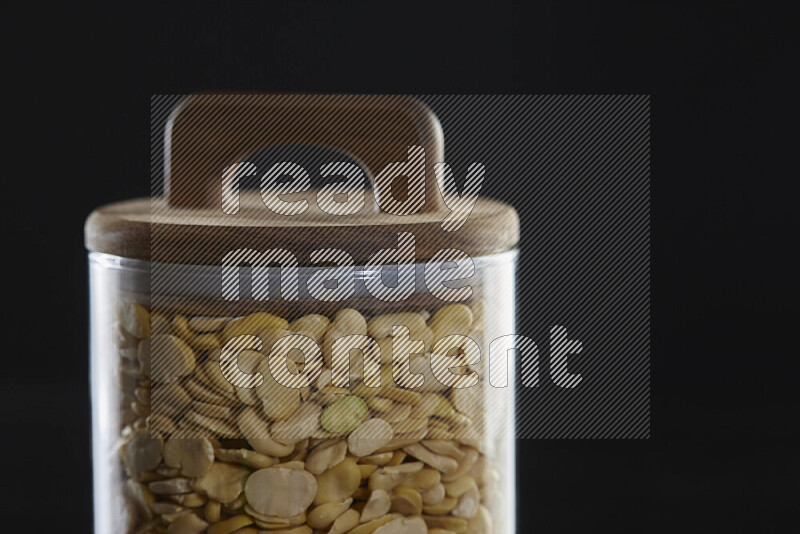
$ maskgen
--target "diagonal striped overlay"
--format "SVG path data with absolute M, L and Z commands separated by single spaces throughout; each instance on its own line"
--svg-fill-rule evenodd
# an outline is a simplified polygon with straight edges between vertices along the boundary
M 650 97 L 645 95 L 418 95 L 438 116 L 445 134 L 446 160 L 460 188 L 472 163 L 480 162 L 486 171 L 480 195 L 493 197 L 513 205 L 520 215 L 521 235 L 516 280 L 516 329 L 488 334 L 526 336 L 538 349 L 538 383 L 534 388 L 523 385 L 520 358 L 518 354 L 516 385 L 516 433 L 519 438 L 560 439 L 641 439 L 650 437 Z M 151 101 L 151 183 L 154 197 L 164 193 L 164 126 L 183 95 L 154 96 Z M 556 385 L 551 364 L 552 328 L 564 327 L 570 340 L 580 340 L 582 349 L 568 358 L 569 372 L 582 377 L 573 389 Z M 154 303 L 158 298 L 158 288 L 175 287 L 183 271 L 166 268 L 153 270 Z M 312 185 L 325 184 L 315 169 L 310 169 Z M 260 165 L 248 184 L 255 185 L 265 169 Z M 309 158 L 312 150 L 297 149 L 293 154 Z M 221 288 L 209 283 L 208 293 L 221 293 Z M 344 192 L 355 185 L 350 181 L 339 186 Z M 159 247 L 159 235 L 153 235 L 152 247 Z M 330 211 L 347 209 L 333 204 Z M 255 116 L 251 127 L 259 127 Z

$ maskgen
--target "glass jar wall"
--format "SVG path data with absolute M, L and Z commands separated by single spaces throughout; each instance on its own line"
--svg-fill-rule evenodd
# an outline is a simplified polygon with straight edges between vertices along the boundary
M 227 302 L 219 298 L 219 268 L 170 264 L 170 292 L 156 286 L 152 263 L 97 253 L 90 253 L 92 395 L 96 533 L 132 533 L 207 534 L 268 532 L 377 534 L 439 532 L 510 534 L 514 529 L 513 379 L 506 388 L 490 387 L 487 373 L 490 340 L 514 332 L 514 251 L 474 259 L 477 273 L 471 278 L 472 296 L 462 303 L 446 303 L 422 291 L 401 302 L 387 302 L 366 296 L 338 302 L 323 302 L 302 296 L 295 302 L 276 300 Z M 285 337 L 297 334 L 311 338 L 321 349 L 322 365 L 307 388 L 286 388 L 270 376 L 270 358 Z M 331 355 L 333 340 L 350 335 L 367 335 L 379 349 L 379 386 L 368 385 L 366 368 L 351 357 L 347 387 L 341 387 Z M 436 341 L 456 333 L 476 341 L 481 361 L 458 366 L 458 358 L 469 354 L 463 346 L 453 347 L 452 375 L 479 377 L 472 387 L 447 387 L 431 371 L 431 349 Z M 411 344 L 409 372 L 424 377 L 420 387 L 404 387 L 392 381 L 392 325 L 407 327 L 410 342 L 422 340 L 422 352 Z M 287 351 L 284 364 L 294 374 L 311 373 L 311 366 L 298 351 Z M 255 344 L 236 346 L 238 357 L 225 359 L 231 339 L 244 336 Z

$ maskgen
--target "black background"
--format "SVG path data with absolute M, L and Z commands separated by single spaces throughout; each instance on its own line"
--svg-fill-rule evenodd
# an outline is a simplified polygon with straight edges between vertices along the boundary
M 796 345 L 788 342 L 798 323 L 797 258 L 796 135 L 790 113 L 797 49 L 788 39 L 796 29 L 787 13 L 765 3 L 521 2 L 376 2 L 346 1 L 34 4 L 27 13 L 5 18 L 11 43 L 4 63 L 8 170 L 3 207 L 6 294 L 3 317 L 8 347 L 3 356 L 3 502 L 12 523 L 67 532 L 91 531 L 91 486 L 87 335 L 87 277 L 81 225 L 91 209 L 105 202 L 149 194 L 149 96 L 222 89 L 378 93 L 599 93 L 652 95 L 652 439 L 639 441 L 519 441 L 520 532 L 775 532 L 798 507 L 796 419 Z

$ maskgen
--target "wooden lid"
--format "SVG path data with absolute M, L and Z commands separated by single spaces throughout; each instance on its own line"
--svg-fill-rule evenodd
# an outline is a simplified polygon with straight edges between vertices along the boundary
M 226 253 L 243 248 L 262 250 L 281 248 L 292 252 L 302 264 L 308 264 L 311 251 L 329 248 L 346 250 L 358 265 L 380 249 L 398 247 L 398 231 L 414 234 L 416 261 L 430 260 L 441 249 L 455 248 L 475 257 L 511 249 L 518 242 L 519 224 L 515 210 L 502 202 L 480 198 L 466 222 L 456 231 L 445 231 L 441 224 L 449 212 L 432 165 L 444 161 L 443 139 L 438 121 L 428 108 L 412 99 L 398 97 L 315 95 L 234 95 L 205 94 L 189 97 L 171 116 L 165 136 L 165 198 L 131 200 L 104 206 L 92 212 L 85 226 L 86 245 L 89 250 L 130 258 L 176 263 L 219 264 Z M 307 199 L 309 209 L 298 215 L 279 215 L 268 209 L 257 192 L 241 192 L 238 213 L 223 213 L 223 173 L 255 152 L 277 145 L 314 145 L 340 151 L 355 160 L 373 184 L 373 191 L 365 191 L 365 207 L 351 216 L 326 214 L 316 203 L 317 190 L 293 194 L 290 200 Z M 424 188 L 411 189 L 410 183 L 384 172 L 390 164 L 411 160 L 410 146 L 423 147 L 425 158 Z M 412 196 L 420 202 L 409 215 L 381 212 L 376 206 L 390 210 Z

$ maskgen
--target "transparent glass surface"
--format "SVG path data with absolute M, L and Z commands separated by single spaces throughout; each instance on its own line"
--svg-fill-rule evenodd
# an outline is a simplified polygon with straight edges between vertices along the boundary
M 160 533 L 351 532 L 355 534 L 407 532 L 514 533 L 514 385 L 497 389 L 488 384 L 489 341 L 515 332 L 515 250 L 501 254 L 474 259 L 476 270 L 470 281 L 472 296 L 460 303 L 442 301 L 429 294 L 417 276 L 417 293 L 402 301 L 384 302 L 357 288 L 354 298 L 337 302 L 314 300 L 304 288 L 315 269 L 301 269 L 299 298 L 290 302 L 279 299 L 229 301 L 221 298 L 220 268 L 158 264 L 90 253 L 91 303 L 91 362 L 95 515 L 96 533 Z M 405 378 L 422 377 L 421 385 L 405 387 L 392 356 L 402 349 L 410 353 Z M 278 384 L 284 366 L 292 376 L 306 376 L 307 384 L 297 388 Z M 345 368 L 337 358 L 337 340 L 366 340 L 360 352 L 343 343 Z M 432 369 L 433 353 L 446 359 L 452 363 Z M 245 295 L 253 283 L 242 276 L 240 287 Z M 314 367 L 313 350 L 304 341 L 319 349 L 319 367 Z M 508 358 L 508 375 L 513 377 L 513 358 Z M 404 266 L 423 274 L 424 265 Z M 442 384 L 439 373 L 456 385 Z M 360 273 L 361 281 L 375 273 Z

